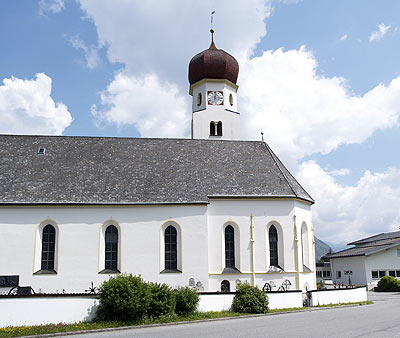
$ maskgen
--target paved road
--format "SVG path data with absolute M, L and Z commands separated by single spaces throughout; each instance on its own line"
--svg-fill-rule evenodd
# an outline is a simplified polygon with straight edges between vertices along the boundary
M 267 316 L 219 321 L 137 329 L 79 335 L 74 337 L 90 338 L 94 337 L 137 338 L 151 337 L 170 338 L 196 337 L 207 338 L 230 338 L 234 337 L 243 338 L 268 338 L 272 337 L 319 338 L 363 338 L 400 337 L 400 293 L 389 293 L 379 294 L 369 293 L 370 300 L 375 301 L 373 305 L 318 310 L 314 311 L 282 314 Z

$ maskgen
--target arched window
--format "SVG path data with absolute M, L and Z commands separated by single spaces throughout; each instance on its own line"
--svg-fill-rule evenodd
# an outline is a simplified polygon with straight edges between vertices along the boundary
M 200 93 L 198 93 L 197 98 L 197 106 L 200 106 L 202 102 L 202 94 Z
M 52 225 L 48 224 L 43 228 L 42 237 L 42 242 L 41 265 L 41 270 L 54 271 L 55 261 L 55 250 L 56 234 L 56 230 Z
M 175 227 L 171 225 L 165 229 L 165 270 L 177 271 L 177 262 L 178 258 L 177 251 L 177 231 Z
M 217 136 L 222 136 L 222 123 L 220 120 L 217 124 Z
M 278 236 L 276 228 L 273 224 L 269 230 L 269 240 L 270 260 L 270 266 L 279 266 L 278 261 Z
M 215 136 L 215 125 L 214 121 L 211 121 L 210 124 L 210 136 Z
M 110 225 L 106 228 L 105 235 L 105 270 L 118 271 L 118 230 L 114 225 Z
M 221 283 L 221 292 L 230 292 L 230 282 L 227 280 L 223 280 Z
M 231 225 L 227 225 L 225 229 L 225 267 L 228 268 L 235 268 L 235 252 L 234 229 Z

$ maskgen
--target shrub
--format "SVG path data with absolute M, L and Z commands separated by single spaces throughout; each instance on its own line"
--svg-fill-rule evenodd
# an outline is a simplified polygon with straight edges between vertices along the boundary
M 100 304 L 97 313 L 97 318 L 100 320 L 137 321 L 142 319 L 146 316 L 148 308 L 151 302 L 151 293 L 149 285 L 139 276 L 136 276 L 123 274 L 112 277 L 109 280 L 102 283 L 99 288 L 99 294 Z
M 147 312 L 148 317 L 152 318 L 156 318 L 162 316 L 174 313 L 175 307 L 176 302 L 174 293 L 170 287 L 167 284 L 149 283 L 149 287 L 151 294 L 151 300 Z
M 380 291 L 400 291 L 400 281 L 395 278 L 391 276 L 383 276 L 379 281 L 377 286 Z
M 318 282 L 317 285 L 317 289 L 320 290 L 324 290 L 325 288 L 325 282 L 326 281 L 322 280 Z
M 268 298 L 265 292 L 261 290 L 257 287 L 253 287 L 247 283 L 239 283 L 236 288 L 236 294 L 233 300 L 232 307 L 233 311 L 241 313 L 266 313 L 269 311 L 268 304 Z
M 180 315 L 183 315 L 192 313 L 196 311 L 199 301 L 199 296 L 197 292 L 189 287 L 181 287 L 175 290 L 174 289 L 174 293 L 176 301 L 175 312 Z

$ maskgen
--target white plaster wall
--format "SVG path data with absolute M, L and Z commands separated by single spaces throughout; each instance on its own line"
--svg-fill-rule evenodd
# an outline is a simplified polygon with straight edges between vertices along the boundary
M 222 294 L 204 294 L 200 295 L 199 305 L 198 307 L 198 311 L 202 312 L 217 311 L 227 311 L 231 309 L 232 304 L 234 296 L 234 294 L 226 294 L 220 293 Z
M 354 284 L 363 285 L 367 284 L 366 274 L 365 267 L 365 258 L 362 256 L 357 256 L 353 257 L 348 257 L 331 259 L 332 281 L 338 284 L 349 284 L 349 276 L 351 279 L 351 283 Z M 350 270 L 353 272 L 352 275 L 344 275 L 344 270 Z M 341 271 L 342 276 L 341 279 L 337 278 L 337 271 Z
M 53 323 L 72 323 L 82 321 L 91 321 L 95 316 L 98 304 L 98 300 L 94 297 L 93 298 L 83 297 L 72 297 L 52 298 L 54 297 L 28 298 L 4 298 L 0 299 L 0 327 L 30 325 L 39 325 Z
M 206 206 L 131 206 L 129 207 L 40 207 L 0 208 L 0 246 L 5 254 L 0 255 L 0 270 L 2 275 L 20 275 L 20 286 L 32 286 L 36 292 L 62 292 L 63 288 L 67 292 L 82 292 L 89 287 L 92 280 L 97 287 L 102 281 L 109 279 L 108 275 L 98 274 L 100 264 L 99 253 L 101 228 L 103 223 L 111 219 L 120 225 L 120 271 L 140 275 L 146 280 L 167 283 L 174 287 L 181 285 L 188 285 L 189 277 L 202 282 L 206 291 L 208 287 L 208 233 L 206 213 Z M 35 239 L 36 228 L 44 219 L 50 219 L 57 223 L 59 229 L 58 244 L 58 262 L 56 275 L 34 275 Z M 164 274 L 160 273 L 160 229 L 165 221 L 175 221 L 181 227 L 182 239 L 182 273 L 174 273 Z
M 368 284 L 373 284 L 377 283 L 380 279 L 372 279 L 372 270 L 385 270 L 387 276 L 389 270 L 400 270 L 400 256 L 398 256 L 397 251 L 400 247 L 400 244 L 399 246 L 391 248 L 387 250 L 376 253 L 365 257 L 365 269 L 366 279 Z
M 303 301 L 302 292 L 298 291 L 299 292 L 293 292 L 271 293 L 267 293 L 267 294 L 269 301 L 269 309 L 279 309 L 296 308 L 303 307 Z
M 311 301 L 310 305 L 313 306 L 332 304 L 347 303 L 367 301 L 368 300 L 367 296 L 367 292 L 365 287 L 362 287 L 354 289 L 346 289 L 323 291 L 311 291 Z
M 251 285 L 251 256 L 250 233 L 250 215 L 253 215 L 255 263 L 256 285 L 262 288 L 266 282 L 274 281 L 277 289 L 286 278 L 292 282 L 291 290 L 296 288 L 295 276 L 294 229 L 294 222 L 295 202 L 291 200 L 254 200 L 250 201 L 236 200 L 223 200 L 211 199 L 207 213 L 209 233 L 208 248 L 210 278 L 209 291 L 219 291 L 221 281 L 228 280 L 231 284 L 231 290 L 234 292 L 235 280 L 248 281 Z M 236 223 L 239 228 L 239 257 L 235 257 L 241 274 L 223 274 L 222 272 L 225 266 L 223 249 L 224 245 L 223 226 L 227 223 Z M 268 272 L 269 264 L 268 235 L 266 229 L 271 222 L 279 224 L 283 232 L 283 268 L 286 272 Z M 298 208 L 301 220 L 305 219 L 310 220 L 311 216 L 310 205 L 305 205 L 302 209 Z M 315 289 L 315 267 L 313 271 L 307 278 L 311 289 Z
M 222 294 L 200 295 L 200 300 L 198 310 L 202 312 L 213 311 L 219 311 L 230 310 L 233 300 L 235 294 L 226 294 L 220 293 Z M 303 307 L 302 292 L 290 292 L 268 293 L 267 294 L 269 302 L 269 309 L 279 309 L 299 307 Z
M 236 91 L 234 87 L 225 82 L 216 82 L 205 82 L 194 88 L 193 92 L 192 117 L 193 139 L 212 139 L 235 140 L 240 140 L 240 115 L 237 111 Z M 207 105 L 207 91 L 224 91 L 224 105 Z M 223 132 L 222 136 L 210 136 L 210 121 L 222 121 Z M 197 107 L 197 96 L 200 91 L 202 94 L 202 104 Z M 234 104 L 230 107 L 229 98 L 229 94 L 232 94 Z

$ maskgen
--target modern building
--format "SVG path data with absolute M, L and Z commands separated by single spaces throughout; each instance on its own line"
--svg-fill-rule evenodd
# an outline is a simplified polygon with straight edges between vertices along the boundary
M 311 207 L 314 202 L 264 141 L 240 141 L 240 114 L 237 107 L 237 81 L 239 66 L 234 57 L 216 47 L 213 40 L 210 47 L 192 58 L 189 65 L 190 93 L 193 97 L 192 112 L 192 139 L 184 139 L 0 135 L 0 142 L 0 263 L 0 285 L 7 287 L 11 283 L 32 287 L 37 292 L 83 292 L 93 282 L 95 286 L 117 273 L 140 274 L 145 280 L 168 283 L 172 286 L 191 285 L 205 291 L 234 290 L 238 280 L 262 287 L 272 280 L 277 287 L 289 281 L 292 289 L 314 289 L 316 285 L 314 241 Z
M 316 277 L 317 283 L 321 282 L 322 281 L 326 282 L 332 280 L 331 271 L 331 266 L 330 262 L 317 262 L 316 265 Z
M 375 286 L 381 277 L 386 276 L 392 276 L 400 279 L 400 231 L 383 233 L 356 241 L 348 244 L 354 246 L 350 248 L 327 256 L 331 261 L 332 278 L 333 282 L 339 284 L 351 284 L 368 285 L 371 287 Z

